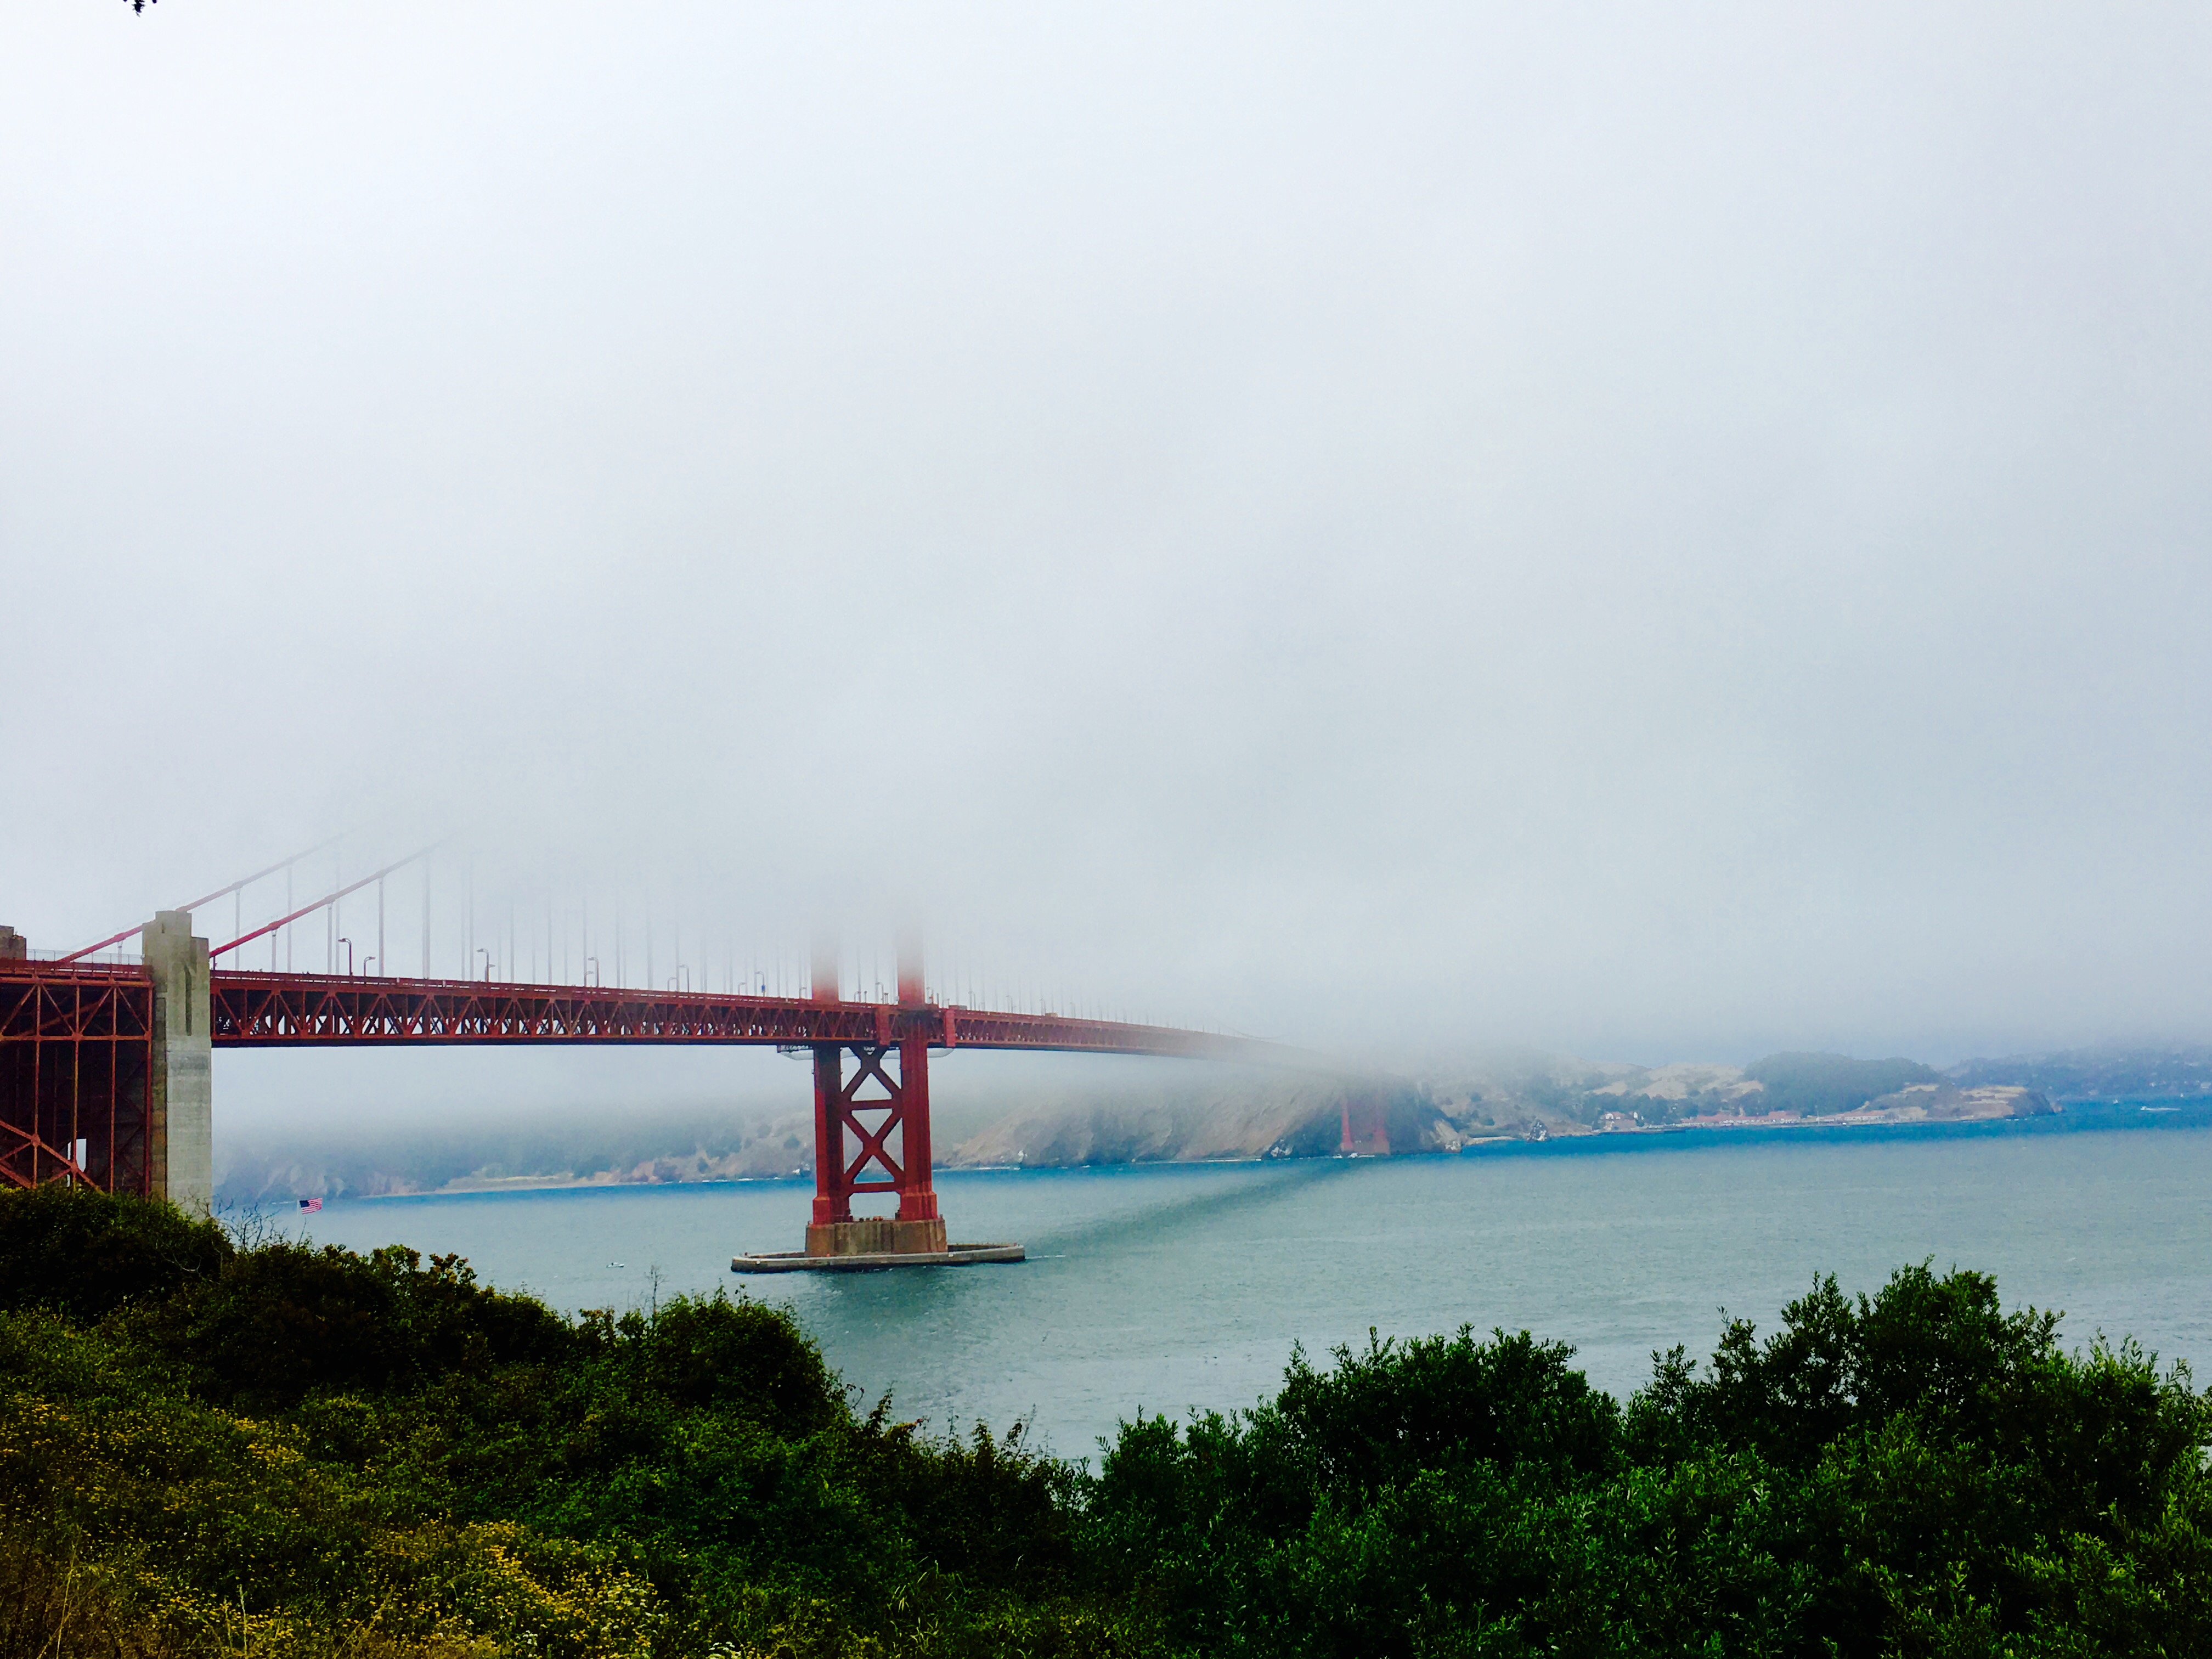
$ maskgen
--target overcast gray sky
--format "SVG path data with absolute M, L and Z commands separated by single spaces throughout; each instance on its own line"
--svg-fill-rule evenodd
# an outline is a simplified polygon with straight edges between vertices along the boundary
M 2212 15 L 2200 6 L 431 5 L 17 0 L 0 47 L 0 914 L 43 946 L 76 945 L 342 829 L 369 842 L 465 823 L 484 867 L 625 872 L 763 936 L 830 912 L 854 935 L 910 915 L 975 960 L 1023 961 L 1147 1012 L 1380 1052 L 1513 1040 L 1645 1061 L 1808 1047 L 1941 1057 L 2127 1036 L 2212 1036 L 2208 629 L 2212 623 Z

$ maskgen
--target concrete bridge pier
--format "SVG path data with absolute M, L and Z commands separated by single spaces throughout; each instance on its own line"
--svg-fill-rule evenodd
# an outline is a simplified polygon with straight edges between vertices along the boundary
M 191 933 L 191 916 L 187 911 L 161 911 L 143 932 L 143 957 L 154 988 L 153 1029 L 147 1106 L 148 1147 L 152 1192 L 193 1215 L 212 1213 L 211 1021 L 209 942 Z

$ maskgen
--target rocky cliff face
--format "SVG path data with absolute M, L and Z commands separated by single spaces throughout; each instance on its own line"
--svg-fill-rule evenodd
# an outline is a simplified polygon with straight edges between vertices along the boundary
M 956 1166 L 1064 1167 L 1111 1164 L 1322 1156 L 1339 1152 L 1348 1127 L 1356 1151 L 1377 1153 L 1448 1149 L 1458 1145 L 1448 1123 L 1417 1086 L 1402 1079 L 1362 1080 L 1285 1077 L 1153 1091 L 1065 1097 L 1013 1113 L 957 1146 L 945 1160 Z

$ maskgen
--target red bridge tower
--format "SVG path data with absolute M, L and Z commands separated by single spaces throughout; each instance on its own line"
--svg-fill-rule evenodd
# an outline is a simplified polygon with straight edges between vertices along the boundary
M 814 1043 L 816 1191 L 805 1249 L 809 1257 L 945 1253 L 947 1237 L 932 1182 L 928 1051 L 933 1037 L 944 1042 L 943 1020 L 932 1020 L 927 1007 L 921 951 L 915 941 L 902 939 L 899 950 L 897 1008 L 878 1007 L 877 1042 Z M 817 945 L 811 1000 L 824 1006 L 838 1002 L 838 968 L 834 949 Z M 895 1218 L 854 1218 L 852 1198 L 868 1194 L 896 1194 Z M 844 1078 L 844 1057 L 848 1048 L 857 1064 L 849 1082 Z

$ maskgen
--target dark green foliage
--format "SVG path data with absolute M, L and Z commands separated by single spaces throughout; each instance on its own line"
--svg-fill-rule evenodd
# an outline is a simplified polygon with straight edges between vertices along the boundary
M 1479 1343 L 1464 1326 L 1454 1339 L 1428 1338 L 1400 1344 L 1370 1335 L 1366 1352 L 1339 1351 L 1334 1371 L 1316 1371 L 1296 1352 L 1281 1395 L 1251 1417 L 1250 1433 L 1302 1470 L 1315 1490 L 1344 1497 L 1365 1496 L 1422 1471 L 1455 1469 L 1477 1462 L 1507 1463 L 1559 1481 L 1604 1474 L 1613 1463 L 1618 1407 L 1567 1365 L 1572 1350 L 1520 1334 Z
M 2003 1312 L 1986 1276 L 1905 1268 L 1872 1298 L 1848 1299 L 1830 1279 L 1785 1310 L 1782 1328 L 1762 1343 L 1749 1323 L 1731 1322 L 1709 1368 L 1671 1353 L 1624 1413 L 1583 1387 L 1564 1349 L 1503 1334 L 1340 1351 L 1328 1374 L 1294 1360 L 1281 1395 L 1240 1418 L 1126 1424 L 1095 1481 L 1081 1539 L 1086 1565 L 1115 1587 L 1154 1595 L 1179 1638 L 1204 1651 L 1312 1656 L 1462 1653 L 1881 1655 L 2212 1652 L 2212 1496 L 2203 1466 L 2212 1416 L 2180 1372 L 2161 1378 L 2134 1348 L 2066 1354 L 2048 1315 Z
M 2067 1353 L 2051 1315 L 2004 1310 L 1985 1275 L 1907 1267 L 1869 1297 L 1820 1280 L 1767 1336 L 1735 1320 L 1706 1364 L 1674 1352 L 1625 1408 L 1588 1386 L 1564 1346 L 1506 1332 L 1370 1342 L 1318 1368 L 1295 1353 L 1279 1395 L 1243 1413 L 1127 1422 L 1094 1474 L 1025 1452 L 1019 1431 L 934 1440 L 879 1405 L 864 1417 L 787 1313 L 719 1295 L 568 1320 L 477 1285 L 461 1261 L 273 1243 L 243 1249 L 164 1209 L 52 1191 L 0 1197 L 0 1590 L 35 1613 L 0 1621 L 0 1659 L 144 1654 L 550 1659 L 740 1659 L 748 1655 L 1684 1656 L 2171 1656 L 2212 1654 L 2212 1411 L 2179 1371 L 2162 1376 L 2131 1346 Z
M 1822 1115 L 1850 1110 L 1913 1083 L 1940 1082 L 1939 1073 L 1921 1063 L 1901 1058 L 1867 1060 L 1826 1054 L 1782 1053 L 1765 1057 L 1744 1069 L 1744 1079 L 1762 1084 L 1763 1092 L 1754 1109 Z
M 801 1436 L 827 1426 L 843 1415 L 842 1399 L 818 1352 L 786 1315 L 750 1302 L 732 1303 L 720 1297 L 707 1301 L 680 1299 L 659 1309 L 650 1321 L 634 1316 L 623 1328 L 639 1381 L 681 1407 L 716 1407 L 764 1423 L 782 1434 Z M 617 1332 L 615 1322 L 603 1316 L 587 1316 L 586 1328 L 602 1345 Z
M 541 1304 L 477 1286 L 468 1264 L 453 1256 L 434 1257 L 427 1269 L 415 1251 L 391 1245 L 366 1255 L 282 1241 L 230 1256 L 215 1274 L 187 1284 L 142 1322 L 143 1335 L 196 1377 L 201 1393 L 222 1403 L 292 1405 L 313 1389 L 400 1390 L 456 1370 L 481 1374 L 501 1364 L 560 1359 L 576 1347 L 577 1337 Z
M 161 1301 L 185 1284 L 207 1279 L 234 1257 L 233 1245 L 219 1226 L 210 1221 L 191 1220 L 173 1208 L 55 1184 L 6 1194 L 0 1205 L 0 1311 L 46 1306 L 78 1319 L 93 1319 L 133 1300 Z
M 479 1286 L 465 1262 L 392 1247 L 367 1254 L 281 1242 L 240 1249 L 162 1208 L 66 1194 L 0 1194 L 0 1279 L 29 1304 L 61 1302 L 31 1287 L 68 1281 L 67 1251 L 82 1238 L 126 1257 L 176 1254 L 177 1235 L 216 1245 L 198 1271 L 160 1280 L 167 1294 L 0 1315 L 0 1570 L 65 1557 L 126 1565 L 111 1582 L 139 1584 L 135 1644 L 238 1650 L 222 1620 L 240 1600 L 298 1630 L 485 1642 L 519 1656 L 763 1650 L 844 1654 L 890 1640 L 902 1650 L 1127 1650 L 1125 1615 L 1073 1595 L 1073 1472 L 1023 1450 L 1019 1433 L 938 1441 L 878 1410 L 856 1418 L 842 1384 L 787 1312 L 720 1295 L 563 1321 L 536 1302 Z M 131 1284 L 154 1283 L 134 1258 Z
M 1464 1328 L 1456 1336 L 1396 1344 L 1371 1336 L 1366 1351 L 1338 1350 L 1334 1371 L 1317 1371 L 1295 1354 L 1281 1395 L 1237 1419 L 1206 1415 L 1181 1431 L 1163 1418 L 1127 1424 L 1103 1462 L 1085 1521 L 1091 1564 L 1121 1584 L 1152 1588 L 1188 1639 L 1202 1648 L 1288 1653 L 1383 1653 L 1402 1650 L 1452 1588 L 1486 1584 L 1493 1603 L 1519 1602 L 1540 1591 L 1544 1561 L 1514 1535 L 1527 1506 L 1544 1507 L 1607 1474 L 1619 1461 L 1618 1407 L 1565 1364 L 1571 1351 L 1521 1334 L 1479 1341 Z

